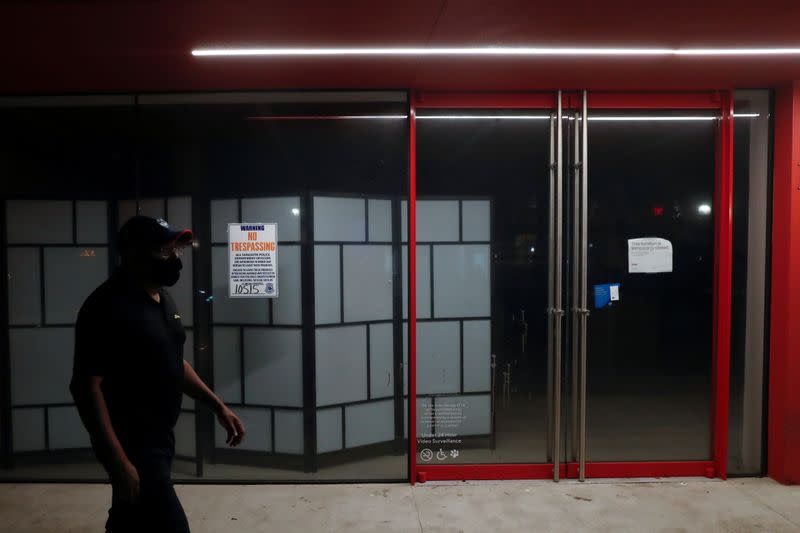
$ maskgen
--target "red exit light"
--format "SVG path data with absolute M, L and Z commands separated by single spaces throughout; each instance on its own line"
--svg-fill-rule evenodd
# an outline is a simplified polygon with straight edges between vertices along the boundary
M 658 217 L 660 217 L 664 215 L 664 208 L 662 207 L 654 207 L 652 208 L 653 216 Z

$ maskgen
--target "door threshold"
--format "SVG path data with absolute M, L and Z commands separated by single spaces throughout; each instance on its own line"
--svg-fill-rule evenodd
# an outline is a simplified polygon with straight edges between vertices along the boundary
M 449 480 L 434 480 L 416 484 L 421 487 L 432 486 L 483 486 L 506 485 L 554 485 L 561 484 L 576 485 L 599 484 L 615 485 L 624 484 L 675 484 L 684 485 L 700 483 L 719 482 L 724 481 L 718 478 L 694 477 L 645 477 L 641 478 L 594 478 L 581 481 L 574 479 L 562 479 L 558 482 L 548 479 L 486 480 L 463 480 L 459 481 Z
M 645 483 L 685 484 L 707 482 L 719 482 L 724 481 L 718 478 L 711 478 L 700 476 L 694 477 L 652 477 L 630 478 L 589 478 L 582 482 L 576 479 L 567 479 L 559 482 L 583 484 L 622 484 Z

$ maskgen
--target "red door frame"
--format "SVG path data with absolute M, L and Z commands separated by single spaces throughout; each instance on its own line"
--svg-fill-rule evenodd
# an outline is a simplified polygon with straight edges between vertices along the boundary
M 733 100 L 731 90 L 698 93 L 643 93 L 589 92 L 588 103 L 589 109 L 690 109 L 719 110 L 720 118 L 716 141 L 715 234 L 713 317 L 711 461 L 621 462 L 586 462 L 586 477 L 665 477 L 686 476 L 727 477 L 731 307 L 733 202 Z M 521 464 L 417 465 L 416 439 L 416 269 L 409 266 L 416 265 L 416 111 L 425 108 L 542 109 L 553 110 L 556 104 L 556 95 L 548 93 L 411 93 L 409 105 L 409 251 L 408 255 L 409 351 L 409 407 L 410 481 L 486 479 L 547 479 L 553 476 L 553 463 Z M 560 466 L 560 477 L 577 477 L 578 463 L 567 463 Z M 564 107 L 576 107 L 577 93 L 565 93 Z

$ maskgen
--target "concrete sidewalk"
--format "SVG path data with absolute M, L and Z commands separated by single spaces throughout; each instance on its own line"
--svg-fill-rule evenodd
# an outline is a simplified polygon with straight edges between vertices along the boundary
M 177 487 L 194 533 L 241 532 L 251 533 L 266 532 L 490 532 L 661 531 L 800 532 L 800 487 L 783 487 L 768 479 L 738 479 L 725 482 L 705 480 L 678 480 L 643 482 L 502 482 L 408 485 L 270 485 L 254 486 L 220 485 L 182 485 Z M 105 485 L 82 485 L 0 484 L 0 529 L 4 532 L 102 532 L 111 490 Z

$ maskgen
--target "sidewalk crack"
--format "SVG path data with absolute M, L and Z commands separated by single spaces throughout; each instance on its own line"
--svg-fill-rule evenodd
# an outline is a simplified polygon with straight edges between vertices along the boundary
M 421 520 L 421 515 L 419 507 L 417 501 L 416 497 L 416 493 L 414 487 L 410 487 L 412 499 L 418 520 L 419 528 L 420 533 L 424 533 L 424 529 Z

